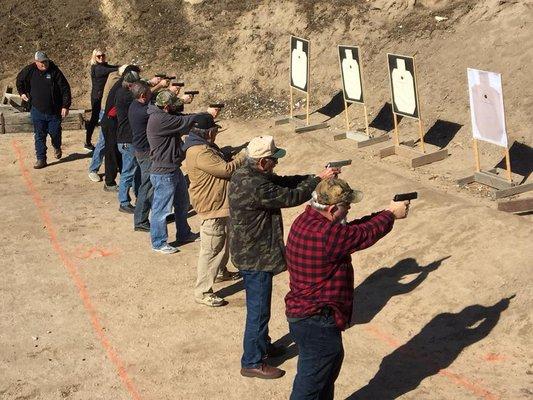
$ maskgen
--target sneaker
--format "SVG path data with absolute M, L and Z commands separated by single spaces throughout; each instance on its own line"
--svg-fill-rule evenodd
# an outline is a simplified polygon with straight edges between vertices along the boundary
M 128 203 L 129 204 L 124 205 L 120 205 L 119 207 L 119 211 L 124 213 L 133 214 L 134 214 L 135 208 L 135 207 Z
M 46 159 L 38 159 L 34 165 L 33 168 L 35 169 L 39 169 L 43 168 L 47 166 L 47 162 Z
M 152 248 L 153 251 L 160 252 L 164 254 L 171 254 L 175 253 L 179 251 L 179 249 L 173 246 L 167 245 L 169 244 L 165 244 L 159 248 Z
M 202 304 L 211 307 L 218 307 L 226 305 L 227 303 L 224 299 L 219 297 L 212 293 L 205 295 L 202 299 L 195 298 L 195 302 L 199 304 Z
M 54 152 L 56 159 L 61 159 L 62 157 L 62 149 L 60 148 L 54 148 Z
M 237 272 L 231 272 L 227 270 L 225 270 L 222 274 L 218 274 L 216 278 L 215 279 L 215 283 L 218 283 L 226 281 L 233 281 L 237 280 L 241 278 L 241 276 L 240 272 L 236 271 Z
M 83 148 L 85 149 L 83 150 L 90 152 L 94 151 L 95 147 L 90 143 L 86 143 Z
M 94 171 L 90 171 L 88 175 L 89 179 L 94 182 L 98 182 L 102 181 L 102 179 L 98 173 Z
M 119 190 L 119 189 L 118 185 L 110 185 L 104 184 L 103 190 L 107 192 L 118 192 Z
M 150 224 L 148 223 L 144 223 L 146 224 L 142 224 L 135 226 L 134 227 L 134 231 L 149 232 L 150 232 Z
M 185 239 L 177 241 L 177 242 L 179 245 L 184 244 L 201 241 L 200 240 L 200 234 L 198 233 L 193 233 L 191 232 Z
M 240 374 L 244 377 L 249 377 L 253 378 L 254 377 L 262 379 L 275 379 L 280 378 L 285 375 L 285 371 L 275 367 L 269 365 L 264 363 L 257 368 L 241 368 Z

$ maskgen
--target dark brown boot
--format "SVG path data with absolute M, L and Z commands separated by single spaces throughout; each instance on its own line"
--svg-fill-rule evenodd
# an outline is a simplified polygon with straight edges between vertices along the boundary
M 275 379 L 280 378 L 285 375 L 285 371 L 275 367 L 269 365 L 264 363 L 257 368 L 241 368 L 240 372 L 242 376 L 247 377 L 254 377 L 262 379 Z
M 61 148 L 54 148 L 54 152 L 56 159 L 61 159 L 62 157 L 62 152 Z
M 47 163 L 45 159 L 38 159 L 34 165 L 34 169 L 41 169 L 47 166 Z

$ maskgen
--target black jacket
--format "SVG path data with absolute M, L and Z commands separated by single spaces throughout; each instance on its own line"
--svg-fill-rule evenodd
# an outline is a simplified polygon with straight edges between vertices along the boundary
M 117 113 L 117 143 L 132 143 L 132 133 L 130 125 L 128 118 L 128 112 L 130 105 L 134 100 L 133 96 L 130 90 L 124 87 L 120 87 L 116 92 L 115 97 L 115 105 Z
M 93 65 L 91 65 L 91 80 L 92 84 L 91 97 L 93 99 L 102 99 L 103 95 L 104 88 L 109 75 L 111 73 L 118 70 L 118 66 L 110 65 L 106 62 Z
M 49 114 L 59 114 L 62 108 L 70 108 L 71 104 L 71 91 L 69 83 L 59 68 L 50 60 L 49 67 L 46 71 L 40 71 L 34 63 L 31 64 L 22 69 L 17 76 L 16 81 L 17 89 L 20 95 L 25 94 L 29 97 L 31 105 L 41 112 Z

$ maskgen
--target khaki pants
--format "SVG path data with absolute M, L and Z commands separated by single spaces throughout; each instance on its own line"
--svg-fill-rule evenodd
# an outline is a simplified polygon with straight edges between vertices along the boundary
M 226 269 L 229 258 L 229 249 L 226 242 L 228 217 L 220 218 L 207 219 L 202 222 L 200 229 L 200 249 L 197 270 L 197 280 L 194 293 L 196 299 L 202 299 L 205 294 L 212 293 L 212 287 L 218 272 L 223 273 Z

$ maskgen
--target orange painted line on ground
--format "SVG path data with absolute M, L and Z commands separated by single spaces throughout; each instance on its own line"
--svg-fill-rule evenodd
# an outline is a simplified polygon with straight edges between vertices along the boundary
M 89 316 L 92 327 L 108 357 L 115 367 L 120 378 L 124 386 L 134 400 L 141 400 L 141 397 L 134 384 L 130 378 L 123 363 L 104 331 L 92 302 L 88 291 L 82 278 L 78 273 L 78 268 L 67 254 L 60 242 L 52 220 L 47 208 L 44 203 L 38 190 L 34 185 L 30 174 L 24 163 L 24 159 L 23 152 L 16 140 L 12 140 L 12 145 L 17 157 L 21 173 L 28 191 L 38 210 L 41 218 L 46 227 L 52 247 L 63 263 L 77 289 L 85 309 Z
M 486 400 L 498 400 L 498 397 L 496 396 L 488 390 L 470 381 L 461 375 L 453 372 L 448 368 L 439 371 L 438 374 L 445 377 L 449 380 L 461 386 L 477 396 L 478 396 Z M 372 325 L 366 325 L 364 329 L 380 340 L 388 344 L 392 348 L 398 348 L 401 344 L 393 338 Z M 410 357 L 417 359 L 421 362 L 433 362 L 429 359 L 425 359 L 414 354 L 407 354 L 407 351 L 405 354 Z
M 83 259 L 87 259 L 94 255 L 98 257 L 107 257 L 112 255 L 116 253 L 115 251 L 108 250 L 95 247 L 92 247 L 85 252 L 81 254 L 81 249 L 76 256 L 78 258 Z

